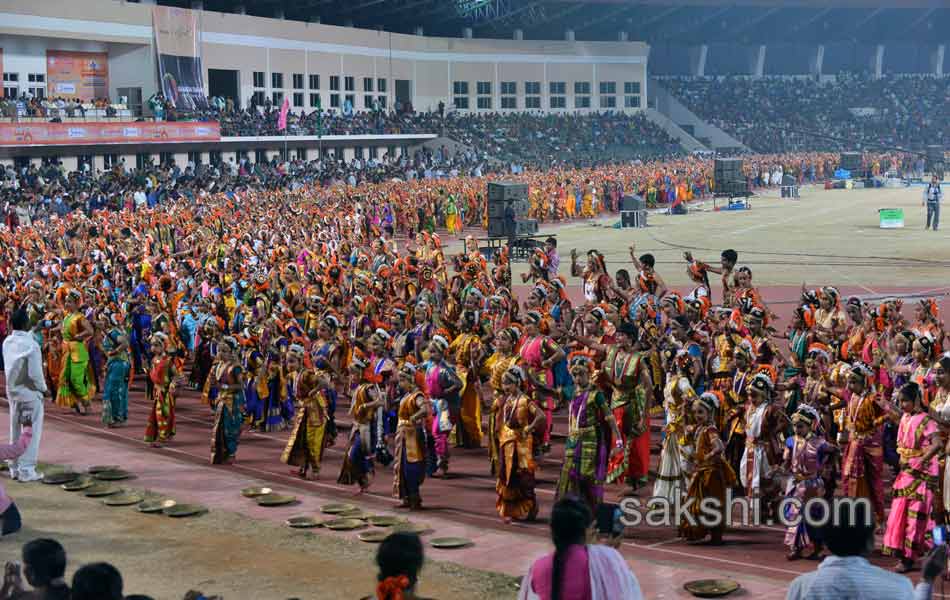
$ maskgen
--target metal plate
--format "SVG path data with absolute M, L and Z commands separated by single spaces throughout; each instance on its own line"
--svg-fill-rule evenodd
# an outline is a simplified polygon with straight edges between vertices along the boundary
M 695 596 L 705 598 L 721 597 L 732 593 L 738 590 L 740 586 L 737 582 L 727 579 L 706 579 L 690 581 L 685 583 L 683 588 Z
M 271 493 L 257 497 L 256 501 L 259 506 L 280 506 L 290 504 L 296 502 L 297 500 L 296 496 Z
M 325 522 L 324 525 L 327 529 L 336 530 L 352 530 L 367 526 L 364 521 L 357 519 L 347 519 L 336 519 Z
M 164 509 L 163 513 L 171 517 L 179 518 L 200 515 L 205 513 L 209 510 L 205 506 L 196 504 L 177 504 L 169 508 Z
M 143 513 L 160 513 L 169 508 L 176 506 L 177 502 L 171 499 L 153 499 L 144 501 L 138 505 L 137 510 Z
M 130 506 L 134 504 L 138 504 L 142 502 L 143 498 L 142 494 L 125 492 L 109 496 L 102 502 L 107 506 Z
M 380 543 L 390 536 L 393 532 L 388 529 L 374 529 L 362 532 L 358 535 L 358 539 L 364 542 L 371 543 Z
M 446 537 L 442 538 L 435 538 L 430 541 L 430 545 L 435 548 L 441 548 L 446 549 L 467 547 L 472 545 L 473 543 L 470 539 L 459 537 Z
M 403 523 L 399 523 L 392 527 L 392 531 L 411 532 L 419 535 L 423 535 L 434 532 L 434 530 L 429 524 L 413 522 L 405 522 Z
M 106 471 L 110 471 L 121 470 L 121 465 L 97 465 L 96 466 L 92 466 L 87 469 L 87 473 L 94 474 L 100 473 Z
M 323 526 L 323 521 L 317 517 L 311 516 L 297 516 L 289 518 L 285 522 L 285 524 L 292 528 L 311 528 Z
M 85 490 L 97 484 L 96 480 L 89 476 L 81 476 L 60 486 L 63 490 L 72 492 Z
M 105 481 L 115 481 L 129 479 L 135 476 L 130 472 L 119 469 L 107 470 L 98 472 L 93 476 L 97 479 Z
M 357 508 L 352 510 L 342 512 L 337 515 L 340 518 L 351 518 L 363 520 L 367 520 L 370 515 L 361 509 Z
M 68 483 L 78 478 L 80 474 L 70 471 L 55 471 L 51 472 L 45 473 L 42 481 L 43 483 L 57 485 Z
M 123 490 L 108 483 L 98 483 L 84 491 L 84 495 L 88 497 L 103 497 L 121 493 Z
M 338 514 L 344 512 L 355 510 L 357 508 L 355 505 L 342 503 L 330 503 L 332 504 L 327 504 L 321 507 L 321 512 L 328 514 Z
M 272 488 L 266 487 L 249 487 L 241 490 L 241 495 L 250 498 L 254 498 L 265 495 L 270 494 L 273 492 Z
M 390 527 L 402 523 L 408 523 L 406 519 L 394 516 L 384 515 L 375 515 L 369 517 L 366 519 L 369 524 L 378 527 Z

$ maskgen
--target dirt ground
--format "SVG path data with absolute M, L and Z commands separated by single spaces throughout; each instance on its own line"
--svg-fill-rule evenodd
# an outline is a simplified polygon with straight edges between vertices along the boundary
M 182 519 L 138 513 L 134 507 L 106 507 L 100 500 L 84 497 L 81 492 L 67 492 L 54 485 L 20 484 L 6 479 L 3 483 L 23 514 L 24 528 L 0 544 L 0 561 L 19 560 L 21 544 L 38 537 L 53 537 L 65 546 L 69 564 L 67 578 L 82 564 L 99 561 L 112 562 L 123 574 L 126 594 L 145 593 L 159 600 L 180 600 L 189 589 L 199 589 L 207 595 L 218 594 L 226 600 L 283 600 L 294 598 L 309 600 L 353 600 L 373 593 L 375 577 L 374 556 L 377 545 L 358 541 L 354 532 L 350 540 L 322 534 L 320 529 L 296 530 L 225 511 L 212 510 L 204 516 Z M 434 599 L 514 598 L 518 590 L 512 577 L 478 571 L 443 562 L 427 561 L 420 579 L 419 593 Z
M 802 187 L 800 200 L 779 199 L 778 190 L 765 190 L 751 200 L 752 210 L 714 212 L 711 200 L 693 208 L 689 215 L 650 215 L 645 229 L 615 229 L 611 226 L 620 219 L 615 216 L 567 225 L 542 225 L 539 234 L 556 233 L 561 261 L 561 273 L 569 278 L 570 250 L 575 247 L 581 255 L 593 247 L 603 252 L 611 275 L 619 268 L 632 269 L 627 248 L 635 242 L 638 253 L 651 252 L 656 256 L 658 270 L 670 286 L 689 286 L 681 253 L 690 248 L 698 259 L 717 263 L 721 249 L 734 248 L 739 252 L 739 264 L 751 267 L 755 285 L 799 285 L 803 283 L 865 286 L 869 294 L 877 286 L 926 285 L 947 286 L 946 270 L 950 265 L 950 225 L 946 224 L 937 232 L 923 230 L 926 213 L 921 204 L 923 187 L 888 189 L 825 190 L 817 187 Z M 905 217 L 904 229 L 880 229 L 878 210 L 882 208 L 903 208 Z M 522 263 L 513 265 L 515 280 L 525 268 Z M 448 249 L 453 252 L 459 245 L 451 244 Z

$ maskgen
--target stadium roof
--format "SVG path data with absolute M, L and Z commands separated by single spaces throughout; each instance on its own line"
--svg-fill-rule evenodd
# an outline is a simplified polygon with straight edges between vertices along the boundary
M 412 33 L 420 25 L 426 34 L 461 37 L 463 28 L 471 28 L 475 37 L 510 38 L 516 29 L 522 29 L 525 39 L 563 39 L 565 30 L 573 29 L 577 40 L 617 40 L 622 31 L 632 40 L 642 40 L 653 44 L 742 43 L 834 42 L 839 41 L 874 43 L 889 41 L 939 44 L 950 38 L 950 7 L 947 0 L 589 0 L 583 2 L 567 0 L 157 0 L 161 4 L 187 7 L 199 1 L 205 10 L 245 13 L 258 16 L 273 17 Z

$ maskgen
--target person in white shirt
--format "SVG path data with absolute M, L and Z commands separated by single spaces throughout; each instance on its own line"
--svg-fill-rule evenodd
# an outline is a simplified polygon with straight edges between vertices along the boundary
M 3 341 L 2 350 L 5 372 L 6 396 L 9 402 L 10 414 L 10 443 L 15 445 L 23 432 L 21 421 L 14 416 L 29 412 L 32 416 L 32 438 L 26 451 L 18 457 L 9 461 L 10 473 L 12 478 L 25 482 L 40 480 L 43 476 L 35 470 L 42 432 L 44 412 L 43 398 L 47 391 L 44 374 L 40 347 L 29 328 L 29 318 L 26 310 L 21 307 L 15 310 L 11 316 L 12 333 Z
M 935 231 L 939 228 L 940 204 L 942 197 L 942 191 L 941 184 L 936 175 L 934 175 L 931 182 L 925 189 L 923 199 L 927 209 L 927 214 L 925 230 L 931 228 Z
M 868 502 L 852 504 L 838 501 L 832 509 L 834 516 L 829 525 L 822 528 L 826 545 L 833 555 L 824 559 L 815 571 L 801 575 L 793 580 L 787 592 L 786 600 L 927 600 L 931 598 L 933 581 L 946 569 L 947 548 L 945 544 L 936 547 L 925 560 L 922 567 L 922 582 L 915 588 L 907 577 L 883 569 L 870 564 L 866 558 L 874 547 L 874 523 Z

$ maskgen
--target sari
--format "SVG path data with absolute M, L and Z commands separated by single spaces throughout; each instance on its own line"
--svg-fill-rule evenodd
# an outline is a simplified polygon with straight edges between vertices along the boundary
M 485 361 L 484 368 L 487 372 L 492 391 L 493 401 L 492 407 L 489 413 L 487 433 L 491 475 L 496 476 L 499 458 L 499 440 L 501 423 L 498 418 L 498 414 L 501 410 L 505 400 L 502 390 L 502 377 L 511 367 L 517 365 L 520 358 L 517 354 L 506 355 L 496 352 Z
M 696 521 L 695 525 L 690 524 L 685 515 L 679 524 L 678 535 L 690 541 L 700 540 L 709 535 L 720 538 L 726 527 L 726 511 L 732 509 L 726 503 L 726 491 L 736 484 L 736 476 L 729 463 L 724 460 L 721 453 L 713 455 L 716 450 L 722 446 L 718 431 L 715 426 L 699 426 L 695 434 L 693 462 L 695 466 L 686 491 L 687 501 L 695 500 L 688 511 Z M 711 518 L 710 510 L 703 508 L 703 501 L 708 498 L 714 498 L 717 503 L 713 505 L 717 512 L 718 522 L 709 528 L 705 524 Z
M 56 398 L 57 405 L 68 409 L 80 404 L 88 406 L 96 391 L 91 372 L 88 349 L 85 342 L 75 339 L 85 318 L 79 313 L 71 313 L 64 318 L 62 326 L 63 355 L 59 379 L 59 387 Z
M 789 502 L 784 503 L 784 517 L 786 522 L 793 523 L 799 521 L 797 525 L 791 525 L 787 528 L 784 542 L 791 552 L 799 552 L 810 545 L 822 542 L 820 529 L 811 526 L 808 519 L 798 517 L 808 501 L 825 495 L 825 474 L 829 456 L 834 450 L 823 436 L 811 433 L 806 437 L 793 436 L 787 439 L 782 461 L 789 475 L 785 490 L 785 498 L 795 498 L 799 503 Z M 819 517 L 820 510 L 815 510 L 812 516 Z
M 290 435 L 280 460 L 287 465 L 312 468 L 315 474 L 319 473 L 323 453 L 328 441 L 326 434 L 328 419 L 328 390 L 322 389 L 315 371 L 306 370 L 289 374 L 290 395 L 297 405 Z
M 845 496 L 852 498 L 866 498 L 871 501 L 877 521 L 882 523 L 884 515 L 884 501 L 883 482 L 884 468 L 882 442 L 882 427 L 885 417 L 872 392 L 858 395 L 853 393 L 848 401 L 845 415 L 848 440 L 843 456 L 841 485 Z
M 903 560 L 915 560 L 926 554 L 933 545 L 930 533 L 934 526 L 932 515 L 939 472 L 937 459 L 934 455 L 924 461 L 927 446 L 931 439 L 937 437 L 938 429 L 936 421 L 926 413 L 903 414 L 898 429 L 898 451 L 904 463 L 892 486 L 893 496 L 883 541 L 883 553 L 900 556 Z
M 673 506 L 679 501 L 687 486 L 686 473 L 690 471 L 689 457 L 692 452 L 686 433 L 688 407 L 697 396 L 686 377 L 678 375 L 670 378 L 664 390 L 666 418 L 665 434 L 662 444 L 658 472 L 653 491 L 653 496 L 667 499 Z
M 497 494 L 496 509 L 501 517 L 520 520 L 533 520 L 539 511 L 535 493 L 535 474 L 536 466 L 533 456 L 533 437 L 526 429 L 534 419 L 539 410 L 527 396 L 520 395 L 515 398 L 507 398 L 501 409 L 502 413 L 499 435 L 499 460 L 496 489 Z
M 606 419 L 610 412 L 610 408 L 602 392 L 596 389 L 579 390 L 569 404 L 569 428 L 565 448 L 565 458 L 557 485 L 556 500 L 568 495 L 576 495 L 587 503 L 593 511 L 602 502 L 607 469 L 609 432 L 606 425 Z
M 586 545 L 588 569 L 586 573 L 571 573 L 570 565 L 574 562 L 568 561 L 564 577 L 589 577 L 589 587 L 591 600 L 643 600 L 643 595 L 638 582 L 621 554 L 616 550 L 605 545 Z M 517 600 L 542 600 L 536 592 L 533 582 L 543 579 L 550 579 L 550 563 L 544 556 L 533 564 L 522 581 Z M 567 584 L 561 589 L 567 589 Z
M 118 341 L 124 334 L 120 329 L 114 329 L 103 339 L 103 347 L 108 357 L 103 392 L 102 422 L 107 425 L 126 422 L 128 415 L 128 390 L 131 365 L 129 359 L 128 352 L 120 347 Z
M 459 410 L 460 426 L 455 428 L 455 439 L 457 447 L 473 448 L 480 448 L 483 435 L 481 420 L 481 402 L 478 392 L 478 371 L 472 368 L 473 360 L 481 348 L 481 341 L 477 335 L 469 333 L 462 333 L 455 338 L 449 348 L 449 352 L 455 356 L 455 371 L 463 385 L 460 394 L 460 405 Z
M 427 443 L 424 423 L 413 423 L 410 418 L 420 410 L 426 401 L 424 394 L 419 391 L 413 391 L 403 396 L 399 403 L 397 428 L 394 443 L 394 452 L 395 460 L 392 496 L 411 504 L 418 503 L 420 498 L 420 489 L 426 474 Z
M 541 335 L 530 338 L 526 338 L 520 350 L 520 355 L 524 364 L 534 378 L 541 381 L 544 387 L 534 386 L 532 394 L 532 399 L 538 407 L 545 411 L 546 421 L 545 429 L 541 437 L 542 443 L 549 444 L 553 425 L 553 412 L 555 405 L 555 400 L 552 392 L 554 388 L 553 372 L 548 368 L 542 366 L 543 361 L 554 354 L 558 349 L 557 345 L 548 336 Z
M 217 388 L 214 398 L 214 417 L 212 429 L 211 458 L 211 464 L 223 464 L 236 457 L 241 427 L 243 423 L 244 392 L 241 367 L 228 363 L 222 363 L 215 366 L 215 379 L 220 383 L 229 384 L 229 390 Z
M 375 384 L 362 383 L 354 390 L 350 412 L 353 419 L 353 425 L 341 469 L 337 482 L 344 485 L 358 484 L 362 487 L 368 486 L 368 475 L 374 472 L 374 453 L 376 438 L 376 409 L 366 407 L 372 400 L 370 396 L 370 390 Z
M 640 385 L 643 366 L 641 353 L 625 352 L 616 347 L 610 347 L 602 366 L 602 371 L 612 391 L 610 405 L 623 438 L 624 447 L 623 452 L 610 461 L 606 482 L 625 481 L 631 485 L 638 480 L 647 476 L 649 465 L 649 447 L 650 439 L 649 416 L 647 412 L 647 391 Z M 647 426 L 641 431 L 638 426 L 645 417 Z
M 164 442 L 175 436 L 175 396 L 173 386 L 174 377 L 173 360 L 170 356 L 160 356 L 153 359 L 148 375 L 150 385 L 148 391 L 148 397 L 150 405 L 144 440 L 149 443 L 156 442 Z

